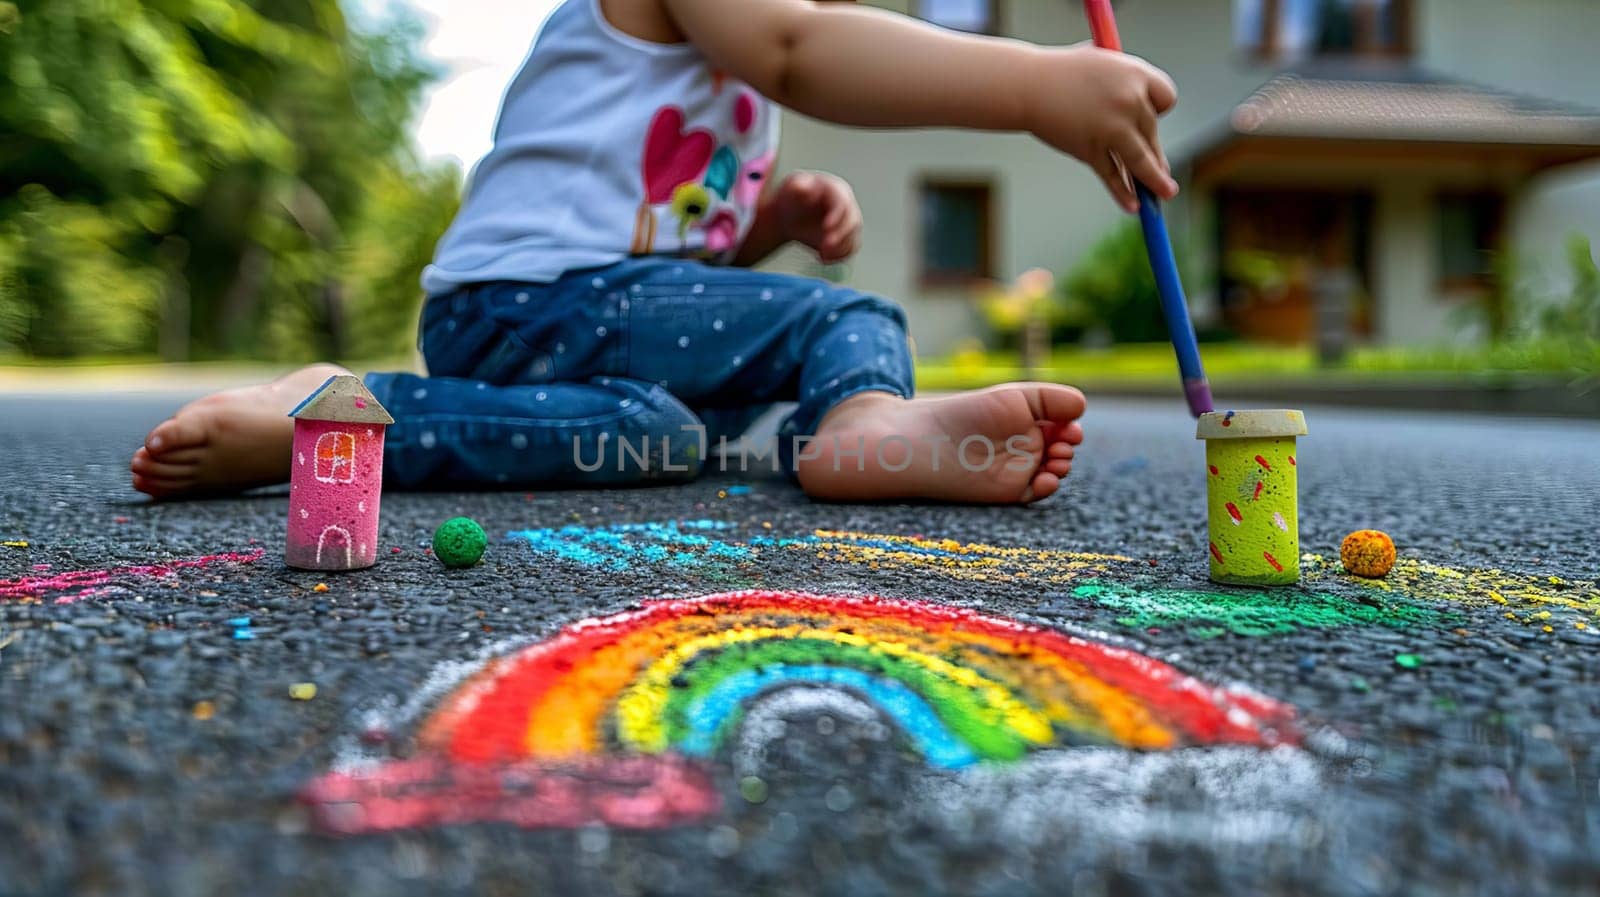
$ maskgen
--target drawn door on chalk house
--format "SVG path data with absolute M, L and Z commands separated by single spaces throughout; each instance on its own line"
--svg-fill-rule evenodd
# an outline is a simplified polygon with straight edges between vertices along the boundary
M 342 547 L 344 556 L 342 565 L 349 567 L 352 561 L 352 549 L 350 533 L 345 529 L 336 525 L 328 525 L 319 536 L 316 559 L 318 565 L 322 565 L 325 550 L 331 549 L 337 551 Z
M 353 434 L 337 431 L 332 431 L 323 434 L 318 438 L 315 450 L 315 477 L 320 482 L 329 484 L 353 482 L 355 474 L 355 440 Z

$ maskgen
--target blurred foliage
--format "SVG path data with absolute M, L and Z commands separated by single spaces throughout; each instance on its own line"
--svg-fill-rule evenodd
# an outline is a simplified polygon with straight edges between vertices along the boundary
M 1600 342 L 1600 266 L 1597 262 L 1592 241 L 1582 234 L 1575 234 L 1568 240 L 1567 251 L 1571 288 L 1566 295 L 1551 298 L 1536 311 L 1532 326 L 1534 335 L 1541 338 L 1577 341 Z
M 1146 253 L 1142 231 L 1137 221 L 1131 219 L 1121 223 L 1092 247 L 1078 264 L 1066 274 L 1061 284 L 1060 297 L 1064 304 L 1062 319 L 1088 327 L 1103 327 L 1115 342 L 1148 342 L 1165 340 L 1167 336 L 1156 283 Z M 1186 254 L 1180 246 L 1174 246 L 1180 270 L 1187 280 Z
M 336 0 L 0 0 L 0 232 L 0 353 L 50 357 L 159 352 L 170 359 L 240 357 L 290 360 L 394 354 L 411 344 L 420 292 L 416 279 L 458 203 L 459 175 L 454 166 L 432 167 L 420 161 L 406 136 L 422 90 L 435 75 L 417 56 L 417 23 L 394 17 L 360 30 L 351 28 Z
M 1493 275 L 1490 287 L 1460 310 L 1458 323 L 1486 335 L 1494 346 L 1572 342 L 1578 348 L 1577 357 L 1588 357 L 1600 343 L 1600 271 L 1590 237 L 1576 232 L 1567 239 L 1564 276 L 1553 279 L 1539 276 L 1524 260 L 1509 252 L 1498 253 L 1493 261 Z

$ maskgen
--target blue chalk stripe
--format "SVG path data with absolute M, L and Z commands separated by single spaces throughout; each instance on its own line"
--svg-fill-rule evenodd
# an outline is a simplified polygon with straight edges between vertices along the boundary
M 851 668 L 816 665 L 779 665 L 731 674 L 686 709 L 689 733 L 675 748 L 690 756 L 711 756 L 725 728 L 742 716 L 743 704 L 762 692 L 783 684 L 802 683 L 834 686 L 855 690 L 890 716 L 931 766 L 956 770 L 979 762 L 979 757 L 960 739 L 950 731 L 924 699 L 902 683 Z

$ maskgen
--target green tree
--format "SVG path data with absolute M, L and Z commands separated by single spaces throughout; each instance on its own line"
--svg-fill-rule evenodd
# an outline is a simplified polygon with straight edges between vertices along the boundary
M 421 91 L 434 74 L 416 55 L 418 28 L 397 18 L 354 32 L 335 0 L 36 0 L 0 2 L 0 229 L 0 349 L 49 356 L 157 351 L 170 357 L 337 357 L 388 345 L 351 324 L 377 309 L 385 326 L 413 314 L 420 296 L 414 280 L 457 201 L 458 172 L 422 164 L 405 136 Z M 384 264 L 358 264 L 378 252 Z
M 1066 320 L 1088 326 L 1102 325 L 1116 342 L 1159 342 L 1167 339 L 1157 286 L 1146 253 L 1142 231 L 1137 221 L 1129 220 L 1120 223 L 1094 245 L 1061 281 L 1060 297 L 1065 305 L 1063 316 Z M 1182 246 L 1176 248 L 1180 271 L 1186 267 Z

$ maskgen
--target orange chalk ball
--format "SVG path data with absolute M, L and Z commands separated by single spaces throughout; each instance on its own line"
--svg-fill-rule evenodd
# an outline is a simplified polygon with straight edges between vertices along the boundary
M 1392 568 L 1396 559 L 1396 549 L 1390 536 L 1383 532 L 1375 530 L 1360 530 L 1348 534 L 1341 543 L 1340 558 L 1346 571 L 1355 575 L 1370 578 L 1384 577 Z

